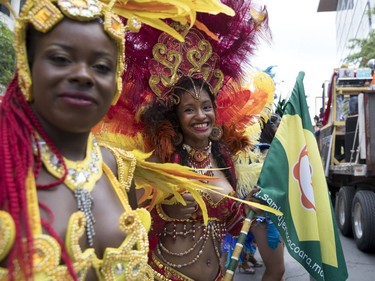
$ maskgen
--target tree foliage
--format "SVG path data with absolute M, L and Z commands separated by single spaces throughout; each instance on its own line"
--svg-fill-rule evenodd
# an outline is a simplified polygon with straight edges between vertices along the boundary
M 0 87 L 6 87 L 9 83 L 13 76 L 14 72 L 16 68 L 15 50 L 13 45 L 14 39 L 14 35 L 12 31 L 8 28 L 6 24 L 0 21 Z
M 358 48 L 359 50 L 358 52 L 351 55 L 347 57 L 345 61 L 348 63 L 359 64 L 360 67 L 365 67 L 368 61 L 371 59 L 375 58 L 375 32 L 371 32 L 368 38 L 362 39 L 353 39 L 349 40 L 349 49 L 353 50 Z
M 359 51 L 358 52 L 348 56 L 344 61 L 348 63 L 359 64 L 359 67 L 365 67 L 367 66 L 367 62 L 371 59 L 375 59 L 375 32 L 373 31 L 369 34 L 368 38 L 360 39 L 353 39 L 349 40 L 349 44 L 348 48 L 351 50 L 355 50 L 359 49 Z M 370 17 L 375 14 L 375 7 L 370 10 L 368 10 L 368 17 Z

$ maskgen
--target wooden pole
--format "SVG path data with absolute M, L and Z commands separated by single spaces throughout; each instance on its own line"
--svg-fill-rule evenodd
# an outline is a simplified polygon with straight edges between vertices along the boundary
M 248 234 L 254 215 L 254 211 L 250 211 L 245 219 L 239 236 L 233 252 L 231 258 L 229 265 L 224 276 L 223 281 L 232 281 L 234 276 L 235 271 L 237 267 L 240 255 L 243 249 L 244 243 Z

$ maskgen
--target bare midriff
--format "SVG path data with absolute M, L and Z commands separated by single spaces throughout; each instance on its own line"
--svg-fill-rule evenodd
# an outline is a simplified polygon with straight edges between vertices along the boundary
M 210 221 L 208 226 L 203 225 L 200 221 L 179 223 L 168 223 L 159 237 L 159 244 L 155 252 L 159 259 L 176 270 L 190 278 L 197 281 L 203 281 L 214 280 L 218 274 L 220 267 L 221 244 L 223 233 L 225 233 L 224 224 L 218 221 Z

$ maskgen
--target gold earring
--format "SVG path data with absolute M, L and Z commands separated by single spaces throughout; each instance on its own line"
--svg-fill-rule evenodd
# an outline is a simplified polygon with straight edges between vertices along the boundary
M 223 134 L 223 132 L 222 128 L 216 125 L 214 125 L 212 129 L 212 131 L 209 138 L 214 141 L 216 141 L 220 140 Z
M 180 145 L 183 141 L 183 136 L 182 134 L 178 132 L 177 134 L 176 132 L 176 136 L 175 136 L 172 141 L 174 146 L 176 146 Z

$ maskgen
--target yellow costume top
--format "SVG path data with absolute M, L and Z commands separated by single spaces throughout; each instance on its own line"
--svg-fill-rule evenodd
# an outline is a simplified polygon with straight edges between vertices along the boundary
M 124 239 L 119 248 L 106 248 L 102 259 L 98 258 L 93 248 L 89 248 L 83 251 L 79 244 L 79 239 L 85 234 L 86 222 L 85 214 L 80 211 L 73 213 L 70 218 L 67 230 L 65 245 L 72 261 L 79 280 L 84 280 L 89 269 L 94 268 L 99 280 L 153 280 L 153 275 L 147 263 L 148 242 L 147 229 L 150 225 L 150 217 L 148 212 L 143 209 L 132 210 L 128 201 L 126 189 L 130 187 L 134 172 L 136 159 L 132 154 L 118 150 L 112 150 L 117 161 L 119 181 L 103 162 L 103 171 L 109 179 L 125 211 L 119 219 L 119 227 L 124 233 Z M 30 173 L 27 179 L 27 195 L 34 242 L 35 253 L 33 257 L 34 271 L 34 280 L 72 280 L 65 265 L 60 265 L 61 255 L 61 248 L 57 241 L 51 236 L 42 233 L 41 219 L 38 204 L 37 193 L 34 176 Z M 15 238 L 15 226 L 12 218 L 6 211 L 0 211 L 0 262 L 6 257 L 13 245 Z M 8 280 L 8 270 L 0 267 L 0 280 Z M 15 279 L 19 281 L 22 276 L 17 275 L 17 265 L 15 265 L 16 273 Z

